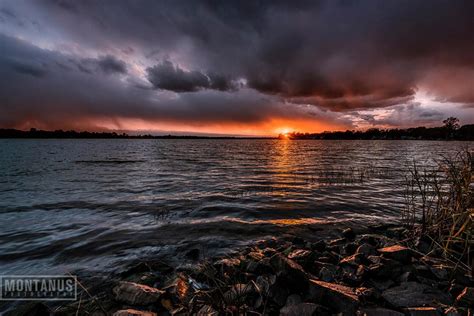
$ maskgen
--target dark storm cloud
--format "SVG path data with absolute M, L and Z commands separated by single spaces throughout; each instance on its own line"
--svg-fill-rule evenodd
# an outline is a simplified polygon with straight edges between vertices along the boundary
M 76 65 L 76 66 L 80 71 L 91 74 L 99 72 L 106 74 L 127 74 L 127 67 L 125 62 L 111 55 L 107 55 L 96 58 L 74 59 L 70 59 L 70 62 Z
M 121 73 L 123 74 L 127 72 L 127 68 L 125 62 L 122 61 L 111 55 L 107 55 L 107 56 L 100 57 L 97 62 L 100 68 L 103 72 L 108 74 L 111 73 Z
M 187 100 L 174 108 L 166 107 L 166 116 L 186 119 L 184 112 L 194 113 L 195 119 L 206 121 L 205 115 L 215 118 L 217 112 L 224 119 L 230 116 L 229 107 L 222 106 L 231 94 L 241 96 L 241 89 L 255 89 L 255 94 L 247 94 L 242 106 L 232 105 L 246 111 L 250 108 L 248 104 L 259 105 L 263 116 L 268 115 L 268 101 L 296 106 L 308 104 L 343 115 L 354 111 L 396 107 L 412 103 L 420 89 L 441 102 L 457 102 L 467 105 L 474 104 L 472 88 L 474 81 L 474 44 L 471 33 L 474 28 L 474 1 L 450 0 L 325 1 L 159 1 L 147 2 L 127 0 L 104 2 L 100 1 L 45 0 L 26 2 L 7 0 L 2 5 L 1 12 L 9 12 L 22 21 L 37 21 L 44 31 L 40 34 L 26 23 L 22 30 L 25 39 L 51 44 L 51 51 L 40 50 L 27 58 L 14 55 L 0 66 L 15 71 L 18 86 L 33 79 L 51 83 L 64 73 L 74 74 L 75 85 L 64 90 L 64 96 L 74 97 L 78 111 L 128 115 L 139 109 L 164 113 L 163 104 L 175 104 L 171 100 Z M 106 90 L 85 98 L 80 91 L 92 81 Z M 212 96 L 214 112 L 209 109 L 196 115 L 194 110 L 204 106 L 200 98 Z M 17 25 L 4 13 L 5 32 L 16 35 Z M 41 90 L 42 97 L 55 101 L 56 91 Z M 49 64 L 41 64 L 35 54 L 52 56 Z M 169 91 L 178 95 L 164 101 L 161 94 Z M 39 91 L 34 89 L 28 92 L 33 100 Z M 420 109 L 410 114 L 428 117 Z M 242 120 L 250 119 L 244 115 L 239 115 Z M 252 107 L 252 117 L 258 117 Z M 260 102 L 263 95 L 267 102 Z
M 191 2 L 165 1 L 144 4 L 137 1 L 97 2 L 45 1 L 44 9 L 56 10 L 56 22 L 76 35 L 78 40 L 100 48 L 103 38 L 118 43 L 123 40 L 130 41 L 145 49 L 158 45 L 169 54 L 180 54 L 180 45 L 186 40 L 192 47 L 192 53 L 184 57 L 196 68 L 222 73 L 233 78 L 247 78 L 249 86 L 262 92 L 287 97 L 312 97 L 319 100 L 318 104 L 338 111 L 352 108 L 379 107 L 414 94 L 419 77 L 434 64 L 473 66 L 474 41 L 470 40 L 474 24 L 474 3 L 470 1 L 390 1 L 354 1 L 342 1 L 195 1 Z M 204 74 L 198 71 L 182 72 L 178 68 L 173 75 L 168 69 L 169 89 L 177 91 L 192 91 L 209 87 Z M 163 86 L 167 89 L 167 82 L 157 85 L 155 73 L 159 74 L 165 70 L 151 68 L 148 75 L 156 87 Z M 76 19 L 89 22 L 83 27 L 71 27 Z M 91 28 L 99 30 L 96 34 L 85 33 Z
M 221 123 L 262 122 L 270 116 L 279 117 L 304 117 L 305 113 L 294 109 L 290 109 L 273 98 L 265 96 L 253 90 L 245 89 L 238 91 L 223 91 L 213 90 L 210 84 L 207 90 L 178 94 L 177 96 L 167 93 L 157 95 L 156 89 L 137 89 L 136 84 L 122 79 L 121 74 L 108 75 L 101 72 L 85 71 L 76 66 L 90 66 L 92 70 L 103 58 L 85 60 L 38 48 L 18 39 L 0 35 L 1 53 L 0 58 L 0 94 L 2 98 L 0 105 L 0 126 L 5 127 L 23 126 L 27 124 L 45 128 L 84 128 L 84 123 L 93 120 L 114 120 L 114 118 L 129 118 L 165 122 L 177 122 L 198 125 L 213 123 L 217 121 Z M 13 57 L 24 62 L 33 61 L 43 66 L 46 76 L 35 76 L 34 68 L 28 68 L 22 63 L 23 68 L 13 67 L 11 61 Z
M 13 69 L 17 72 L 23 74 L 30 75 L 34 77 L 42 77 L 46 74 L 46 70 L 40 65 L 36 65 L 28 61 L 10 60 L 9 63 L 12 68 Z M 8 60 L 7 63 L 8 65 Z
M 147 78 L 157 90 L 158 89 L 167 90 L 177 92 L 192 92 L 204 89 L 211 89 L 225 91 L 234 89 L 235 85 L 230 78 L 216 74 L 209 74 L 207 75 L 199 71 L 187 71 L 182 69 L 178 66 L 169 61 L 164 61 L 152 67 L 147 68 Z
M 185 71 L 177 66 L 174 66 L 170 61 L 164 61 L 162 63 L 147 69 L 148 79 L 153 85 L 155 88 L 179 92 L 186 92 L 195 91 L 209 87 L 209 79 L 202 73 L 198 71 Z

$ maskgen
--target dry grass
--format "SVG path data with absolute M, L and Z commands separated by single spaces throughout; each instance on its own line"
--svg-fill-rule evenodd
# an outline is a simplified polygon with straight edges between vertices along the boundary
M 473 154 L 466 149 L 451 156 L 443 156 L 438 163 L 437 168 L 422 169 L 414 162 L 406 179 L 406 190 L 405 195 L 406 207 L 402 214 L 403 221 L 411 230 L 416 238 L 422 236 L 432 240 L 432 251 L 439 251 L 447 259 L 454 263 L 458 268 L 468 271 L 474 269 L 473 255 L 474 251 L 474 192 L 473 188 L 474 166 Z

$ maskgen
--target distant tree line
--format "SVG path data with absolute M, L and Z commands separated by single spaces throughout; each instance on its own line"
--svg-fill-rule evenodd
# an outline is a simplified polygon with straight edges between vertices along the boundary
M 221 136 L 200 136 L 186 135 L 182 136 L 174 135 L 163 135 L 157 136 L 148 134 L 142 135 L 130 135 L 125 133 L 107 132 L 99 132 L 77 131 L 72 130 L 68 131 L 58 130 L 52 131 L 38 130 L 32 127 L 29 131 L 25 131 L 14 129 L 0 129 L 0 138 L 43 138 L 78 139 L 76 138 L 83 139 L 231 139 L 238 138 L 255 139 L 260 137 L 243 137 Z
M 460 126 L 457 118 L 451 117 L 443 121 L 444 125 L 439 127 L 419 127 L 403 129 L 387 129 L 371 128 L 365 131 L 359 131 L 351 130 L 330 132 L 314 133 L 299 133 L 297 132 L 286 135 L 280 135 L 279 138 L 302 139 L 317 139 L 340 140 L 369 140 L 376 139 L 399 140 L 474 140 L 474 124 Z

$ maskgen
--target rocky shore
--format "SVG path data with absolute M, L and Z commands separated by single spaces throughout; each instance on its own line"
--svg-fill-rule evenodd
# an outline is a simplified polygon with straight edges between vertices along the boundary
M 474 282 L 468 273 L 435 253 L 426 254 L 430 251 L 429 241 L 408 239 L 408 233 L 403 227 L 387 226 L 368 232 L 355 232 L 349 228 L 340 232 L 340 238 L 310 242 L 298 236 L 286 236 L 259 241 L 232 255 L 204 260 L 200 258 L 199 250 L 195 249 L 187 253 L 189 263 L 174 267 L 159 261 L 141 262 L 111 278 L 110 284 L 103 284 L 99 295 L 82 295 L 81 300 L 70 305 L 51 308 L 39 303 L 23 306 L 12 315 L 101 315 L 126 316 L 181 315 L 344 315 L 390 316 L 405 315 L 419 316 L 444 315 L 474 315 Z

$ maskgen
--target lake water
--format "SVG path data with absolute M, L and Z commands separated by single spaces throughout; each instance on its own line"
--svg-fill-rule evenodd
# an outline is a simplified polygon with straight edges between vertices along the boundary
M 0 143 L 0 271 L 4 274 L 28 274 L 76 272 L 100 273 L 115 270 L 133 260 L 152 257 L 179 258 L 188 250 L 197 247 L 204 254 L 212 254 L 232 249 L 255 239 L 295 231 L 300 227 L 330 226 L 335 223 L 348 223 L 365 225 L 396 220 L 403 205 L 404 178 L 407 166 L 413 159 L 430 165 L 443 154 L 452 153 L 474 143 L 422 141 L 300 141 L 266 140 L 25 140 L 2 139 Z

